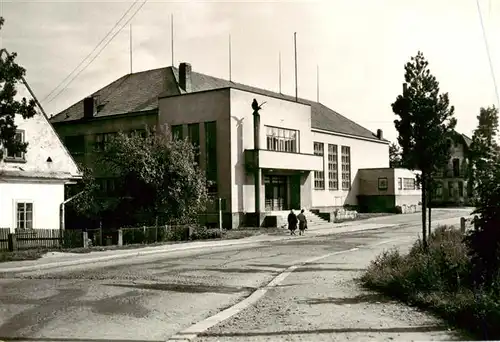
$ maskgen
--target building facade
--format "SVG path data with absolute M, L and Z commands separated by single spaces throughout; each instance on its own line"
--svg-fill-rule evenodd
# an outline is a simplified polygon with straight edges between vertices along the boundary
M 238 227 L 256 219 L 261 223 L 267 214 L 299 208 L 328 210 L 346 205 L 357 205 L 359 190 L 359 170 L 366 168 L 389 168 L 389 142 L 383 138 L 382 130 L 374 133 L 321 104 L 192 72 L 190 64 L 182 63 L 179 68 L 163 68 L 125 76 L 53 117 L 52 121 L 72 153 L 81 153 L 83 162 L 89 164 L 101 140 L 100 135 L 113 135 L 119 131 L 136 130 L 145 125 L 169 127 L 174 138 L 188 138 L 199 150 L 197 161 L 211 183 L 209 190 L 211 194 L 224 200 L 224 227 Z M 265 103 L 257 116 L 251 106 L 254 99 L 260 104 Z M 81 142 L 73 145 L 72 140 Z
M 447 140 L 451 156 L 447 166 L 435 176 L 436 183 L 432 198 L 432 205 L 436 207 L 447 206 L 462 206 L 468 204 L 470 191 L 467 180 L 467 176 L 469 159 L 469 148 L 472 140 L 466 136 L 456 132 L 452 132 Z
M 389 210 L 393 210 L 398 213 L 409 213 L 421 211 L 421 190 L 416 178 L 421 172 L 398 168 L 372 168 L 368 169 L 363 169 L 359 171 L 359 185 L 358 206 L 362 212 L 385 212 Z
M 46 117 L 42 113 L 38 113 L 33 117 L 26 120 L 19 116 L 15 118 L 17 128 L 16 139 L 29 143 L 26 153 L 10 153 L 6 148 L 0 163 L 0 228 L 10 228 L 12 232 L 16 230 L 45 229 L 60 229 L 60 206 L 65 200 L 65 185 L 73 183 L 82 177 L 76 164 Z

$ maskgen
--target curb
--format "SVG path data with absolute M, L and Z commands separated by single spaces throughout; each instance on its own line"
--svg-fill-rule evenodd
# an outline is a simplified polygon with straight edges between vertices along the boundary
M 60 262 L 54 262 L 38 265 L 23 266 L 17 267 L 0 269 L 0 274 L 25 272 L 69 266 L 73 266 L 93 262 L 101 262 L 119 259 L 125 259 L 130 257 L 151 255 L 181 251 L 194 249 L 226 247 L 228 246 L 250 244 L 258 242 L 266 242 L 272 240 L 255 240 L 237 241 L 219 245 L 208 245 L 202 246 L 198 245 L 192 246 L 181 246 L 167 249 L 147 251 L 139 251 L 106 256 L 99 256 L 91 258 L 64 261 Z
M 239 245 L 243 245 L 264 242 L 268 242 L 282 240 L 296 239 L 298 236 L 284 236 L 278 237 L 268 236 L 262 239 L 257 238 L 252 240 L 252 237 L 222 244 L 202 245 L 185 245 L 164 249 L 145 251 L 138 251 L 113 255 L 103 256 L 97 256 L 92 258 L 88 258 L 58 262 L 54 262 L 43 264 L 0 269 L 0 274 L 27 272 L 50 269 L 69 266 L 74 266 L 89 263 L 103 262 L 113 260 L 130 258 L 136 256 L 144 256 L 158 254 L 167 254 L 172 252 L 176 252 L 188 250 L 207 248 L 218 248 Z M 384 226 L 359 229 L 348 230 L 341 232 L 329 232 L 325 234 L 321 232 L 327 229 L 347 227 L 352 225 L 347 225 L 317 228 L 317 233 L 311 236 L 330 235 L 334 235 L 344 233 L 366 231 L 389 227 L 400 226 L 400 224 L 385 224 Z M 434 221 L 437 222 L 455 219 L 459 220 L 461 218 L 457 217 L 455 218 L 450 218 Z

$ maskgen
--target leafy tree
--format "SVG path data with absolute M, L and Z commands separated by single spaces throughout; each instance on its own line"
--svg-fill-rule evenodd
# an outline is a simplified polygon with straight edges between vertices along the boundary
M 400 146 L 395 143 L 391 143 L 389 146 L 389 155 L 390 167 L 392 168 L 396 168 L 401 166 L 401 150 Z
M 394 123 L 399 134 L 398 142 L 402 149 L 402 165 L 409 169 L 421 171 L 422 207 L 422 230 L 424 247 L 427 247 L 426 215 L 429 187 L 433 174 L 449 162 L 450 152 L 445 138 L 452 131 L 456 124 L 456 119 L 453 118 L 454 107 L 450 105 L 448 94 L 440 94 L 439 83 L 429 70 L 427 61 L 422 53 L 418 52 L 405 66 L 405 82 L 403 94 L 398 96 L 392 107 L 393 112 L 400 117 Z
M 194 161 L 194 148 L 187 140 L 172 140 L 169 132 L 161 131 L 157 134 L 149 131 L 145 138 L 138 135 L 130 136 L 120 132 L 106 147 L 104 151 L 97 156 L 93 170 L 85 176 L 85 195 L 75 200 L 75 207 L 89 217 L 107 212 L 116 215 L 124 215 L 129 214 L 133 224 L 157 224 L 159 218 L 165 218 L 171 223 L 187 223 L 197 219 L 199 213 L 205 209 L 207 199 L 206 182 L 204 175 L 199 170 Z M 96 169 L 100 173 L 115 177 L 115 188 L 112 194 L 103 194 L 95 182 Z
M 476 208 L 474 212 L 476 216 L 475 223 L 476 229 L 469 234 L 466 239 L 469 248 L 474 271 L 473 276 L 476 285 L 490 287 L 500 280 L 499 270 L 500 266 L 500 210 L 498 206 L 500 202 L 500 160 L 498 154 L 498 146 L 495 140 L 498 128 L 498 110 L 493 106 L 486 108 L 481 108 L 478 118 L 478 126 L 474 132 L 470 152 L 470 174 L 469 182 L 472 182 Z
M 17 127 L 15 120 L 16 115 L 19 115 L 26 119 L 33 117 L 36 113 L 34 99 L 28 100 L 24 97 L 19 100 L 16 100 L 17 91 L 16 88 L 22 80 L 27 70 L 15 63 L 16 53 L 10 53 L 3 57 L 4 50 L 0 50 L 0 78 L 0 144 L 5 148 L 12 153 L 25 152 L 29 143 L 19 141 L 15 139 L 15 135 Z M 4 23 L 4 18 L 0 16 L 0 30 Z M 0 161 L 3 157 L 3 149 L 0 149 Z
M 493 106 L 486 108 L 481 108 L 480 113 L 477 117 L 478 121 L 478 125 L 473 134 L 472 141 L 469 151 L 468 179 L 474 195 L 476 192 L 476 188 L 481 180 L 482 171 L 487 171 L 492 167 L 494 160 L 498 158 L 498 145 L 495 140 L 498 129 L 498 109 Z

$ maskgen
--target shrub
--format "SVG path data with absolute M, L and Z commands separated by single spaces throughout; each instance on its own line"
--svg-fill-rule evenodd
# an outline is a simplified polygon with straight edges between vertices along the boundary
M 221 233 L 220 229 L 212 229 L 205 227 L 198 227 L 194 228 L 191 234 L 191 239 L 193 240 L 197 240 L 216 239 L 221 238 Z
M 385 251 L 371 263 L 361 280 L 366 287 L 380 291 L 388 295 L 430 310 L 440 315 L 449 322 L 484 338 L 500 338 L 500 328 L 497 323 L 500 319 L 500 285 L 495 290 L 479 291 L 474 290 L 471 274 L 472 265 L 468 254 L 469 250 L 464 242 L 464 238 L 460 231 L 446 226 L 441 226 L 429 236 L 428 253 L 424 251 L 423 244 L 421 240 L 415 242 L 408 254 L 403 255 L 397 250 Z

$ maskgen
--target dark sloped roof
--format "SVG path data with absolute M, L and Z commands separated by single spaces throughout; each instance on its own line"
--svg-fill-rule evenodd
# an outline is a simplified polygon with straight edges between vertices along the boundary
M 98 96 L 102 107 L 94 117 L 102 117 L 158 109 L 158 96 L 171 96 L 185 93 L 178 85 L 178 69 L 174 67 L 168 67 L 135 73 L 124 76 L 91 95 Z M 320 103 L 299 98 L 297 102 L 311 106 L 311 119 L 313 128 L 344 134 L 366 138 L 377 139 L 376 134 L 343 116 Z M 296 101 L 294 97 L 210 76 L 195 72 L 191 73 L 192 92 L 213 90 L 227 87 L 291 101 Z M 83 118 L 83 99 L 81 101 L 56 115 L 51 118 L 52 123 L 75 121 Z

